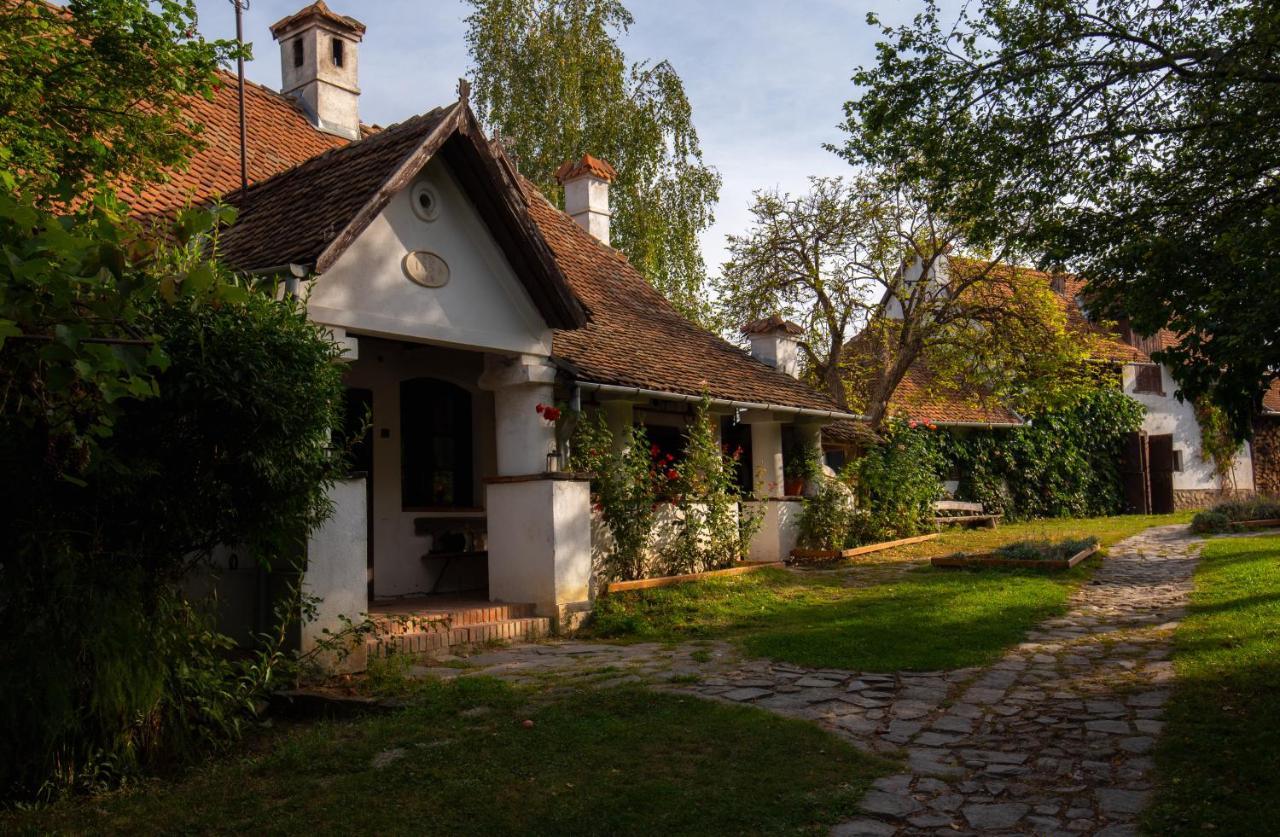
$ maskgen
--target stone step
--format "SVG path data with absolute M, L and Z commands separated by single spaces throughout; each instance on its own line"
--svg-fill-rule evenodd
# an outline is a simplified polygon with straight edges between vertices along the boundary
M 373 613 L 370 618 L 378 625 L 377 634 L 385 636 L 412 634 L 533 617 L 536 611 L 533 604 L 517 604 L 496 604 L 445 611 L 425 611 L 413 613 Z
M 551 634 L 551 624 L 548 618 L 531 616 L 498 620 L 458 626 L 438 627 L 432 629 L 405 633 L 376 635 L 367 640 L 366 649 L 371 657 L 383 657 L 393 654 L 429 654 L 442 652 L 450 648 L 492 642 L 532 641 Z

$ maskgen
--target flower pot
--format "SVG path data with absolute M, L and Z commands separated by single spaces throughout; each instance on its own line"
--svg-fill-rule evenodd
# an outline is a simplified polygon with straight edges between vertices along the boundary
M 792 497 L 801 496 L 804 490 L 805 482 L 804 478 L 788 478 L 784 480 L 784 492 L 786 496 Z

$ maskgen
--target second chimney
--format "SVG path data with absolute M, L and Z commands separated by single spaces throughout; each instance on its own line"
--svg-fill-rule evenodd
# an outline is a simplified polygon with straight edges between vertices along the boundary
M 360 139 L 359 98 L 357 63 L 358 46 L 367 27 L 358 20 L 332 12 L 322 0 L 317 1 L 269 27 L 272 35 L 281 45 L 282 93 L 298 99 L 312 122 L 318 129 L 354 140 Z
M 616 177 L 616 172 L 608 163 L 585 153 L 580 160 L 563 163 L 556 172 L 556 177 L 563 187 L 565 195 L 565 211 L 580 226 L 605 245 L 610 244 L 610 232 L 609 185 Z
M 803 334 L 802 327 L 776 314 L 769 317 L 752 322 L 743 327 L 742 331 L 751 341 L 751 356 L 794 378 L 798 378 L 800 374 L 799 336 Z

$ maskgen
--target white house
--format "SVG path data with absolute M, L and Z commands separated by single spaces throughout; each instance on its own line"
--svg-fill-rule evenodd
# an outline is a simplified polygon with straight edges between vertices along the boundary
M 790 550 L 799 502 L 783 495 L 783 440 L 795 435 L 817 446 L 822 423 L 851 418 L 823 395 L 685 320 L 609 244 L 611 167 L 588 155 L 561 168 L 568 214 L 551 205 L 484 133 L 467 101 L 464 83 L 458 100 L 388 128 L 373 129 L 359 123 L 357 61 L 364 26 L 316 2 L 271 27 L 281 49 L 284 96 L 253 84 L 245 88 L 251 186 L 238 191 L 238 133 L 234 79 L 209 102 L 192 100 L 191 115 L 205 124 L 208 147 L 168 184 L 139 196 L 138 206 L 151 213 L 218 196 L 239 209 L 238 221 L 221 235 L 220 256 L 239 271 L 278 275 L 306 299 L 310 318 L 330 329 L 348 347 L 346 379 L 353 412 L 371 414 L 371 428 L 358 453 L 360 473 L 332 492 L 337 514 L 310 539 L 304 586 L 320 599 L 319 618 L 304 628 L 303 648 L 343 617 L 395 612 L 416 618 L 394 637 L 398 647 L 415 650 L 461 641 L 534 635 L 556 622 L 571 623 L 591 605 L 591 506 L 587 478 L 563 471 L 554 457 L 554 428 L 535 409 L 538 404 L 595 405 L 615 428 L 643 422 L 657 442 L 679 434 L 694 402 L 709 395 L 725 437 L 749 450 L 750 479 L 764 509 L 764 525 L 750 547 L 752 560 L 776 560 Z M 227 583 L 254 569 L 226 569 Z

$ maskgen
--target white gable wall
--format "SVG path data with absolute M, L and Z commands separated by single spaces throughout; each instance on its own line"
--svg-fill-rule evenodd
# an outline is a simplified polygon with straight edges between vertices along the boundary
M 1201 456 L 1201 434 L 1192 403 L 1181 401 L 1174 395 L 1177 385 L 1167 367 L 1161 366 L 1163 396 L 1155 393 L 1135 393 L 1137 366 L 1128 363 L 1123 369 L 1123 388 L 1125 393 L 1146 407 L 1142 428 L 1150 435 L 1172 434 L 1174 451 L 1181 451 L 1183 471 L 1172 474 L 1174 491 L 1211 491 L 1221 487 L 1211 464 Z M 1234 486 L 1226 486 L 1241 489 L 1253 489 L 1253 473 L 1250 448 L 1247 443 L 1237 455 L 1233 472 Z
M 393 198 L 384 210 L 339 258 L 332 268 L 314 281 L 308 305 L 311 319 L 353 332 L 470 349 L 550 355 L 552 334 L 476 210 L 440 159 L 431 160 L 416 180 Z M 401 268 L 406 253 L 423 249 L 442 257 L 449 267 L 450 281 L 442 288 L 426 288 L 412 282 Z M 439 201 L 436 220 L 424 221 L 413 211 L 409 197 L 415 183 L 426 180 Z

